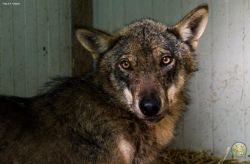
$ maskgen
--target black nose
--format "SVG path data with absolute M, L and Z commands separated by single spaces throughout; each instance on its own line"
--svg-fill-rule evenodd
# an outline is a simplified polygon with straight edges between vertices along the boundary
M 160 108 L 160 101 L 158 99 L 154 98 L 145 98 L 141 100 L 139 104 L 140 109 L 142 113 L 146 116 L 153 116 L 157 114 L 159 112 Z

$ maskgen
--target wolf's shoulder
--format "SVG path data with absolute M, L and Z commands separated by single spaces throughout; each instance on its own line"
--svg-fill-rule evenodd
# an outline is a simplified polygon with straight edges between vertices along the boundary
M 98 85 L 92 82 L 94 81 L 94 80 L 92 76 L 85 76 L 81 77 L 58 77 L 54 78 L 45 84 L 44 88 L 45 92 L 49 93 L 54 92 L 59 92 L 66 89 L 75 90 L 89 90 L 101 92 L 102 90 L 102 88 Z
M 97 86 L 99 85 L 93 83 L 93 78 L 88 76 L 84 76 L 82 77 L 58 77 L 54 78 L 47 82 L 39 92 L 39 94 L 34 98 L 39 99 L 41 99 L 46 98 L 44 99 L 49 99 L 52 101 L 59 98 L 60 97 L 74 97 L 89 96 L 94 95 L 92 96 L 102 95 L 104 92 L 101 86 Z

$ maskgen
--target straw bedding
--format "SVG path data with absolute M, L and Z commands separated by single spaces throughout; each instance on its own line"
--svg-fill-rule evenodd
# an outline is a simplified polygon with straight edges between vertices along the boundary
M 223 157 L 218 157 L 211 155 L 211 153 L 204 151 L 197 152 L 199 151 L 180 150 L 175 149 L 169 150 L 166 149 L 161 152 L 156 161 L 155 164 L 250 164 L 250 161 L 240 162 L 236 160 L 232 159 L 229 159 L 223 160 Z

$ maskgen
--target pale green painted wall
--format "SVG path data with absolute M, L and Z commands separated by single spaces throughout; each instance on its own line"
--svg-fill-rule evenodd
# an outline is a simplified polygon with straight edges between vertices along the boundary
M 126 24 L 130 23 L 132 21 L 143 18 L 154 18 L 164 23 L 172 24 L 181 17 L 182 13 L 181 11 L 176 12 L 176 7 L 181 7 L 182 3 L 178 0 L 121 0 L 93 0 L 94 16 L 94 26 L 102 29 L 108 31 L 114 31 Z
M 236 142 L 244 142 L 250 150 L 250 9 L 249 0 L 152 0 L 94 0 L 94 26 L 101 29 L 112 32 L 133 20 L 148 17 L 153 18 L 167 24 L 173 24 L 177 21 L 189 11 L 197 5 L 205 2 L 209 4 L 210 10 L 208 26 L 200 42 L 198 51 L 199 71 L 192 79 L 189 87 L 192 100 L 188 110 L 184 115 L 178 127 L 177 134 L 172 146 L 183 148 L 188 148 L 202 150 L 210 150 L 216 154 L 224 155 L 227 148 Z
M 15 0 L 13 2 L 18 3 L 17 5 L 11 4 L 8 5 L 4 2 L 12 2 L 12 1 L 6 0 L 0 0 L 0 94 L 16 95 L 21 96 L 30 96 L 36 94 L 39 88 L 42 88 L 43 84 L 50 78 L 59 75 L 71 75 L 71 27 L 70 0 Z

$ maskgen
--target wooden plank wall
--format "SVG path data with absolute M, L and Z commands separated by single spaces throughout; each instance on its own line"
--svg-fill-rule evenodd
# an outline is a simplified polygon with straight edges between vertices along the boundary
M 244 142 L 250 149 L 250 66 L 250 9 L 249 0 L 219 0 L 221 1 L 213 0 L 143 0 L 93 0 L 93 19 L 94 27 L 111 32 L 115 31 L 119 28 L 133 20 L 150 17 L 168 24 L 173 24 L 194 7 L 204 2 L 209 4 L 210 9 L 208 26 L 202 38 L 197 52 L 197 56 L 199 64 L 199 70 L 192 79 L 189 85 L 192 101 L 187 112 L 185 112 L 176 132 L 177 136 L 172 146 L 183 148 L 210 150 L 216 154 L 224 156 L 226 148 L 236 142 Z
M 80 28 L 85 27 L 92 27 L 92 0 L 73 0 L 75 1 L 71 1 L 71 12 L 72 32 L 72 57 L 73 63 L 72 72 L 73 76 L 79 76 L 91 71 L 92 71 L 93 67 L 92 55 L 80 44 L 75 35 L 75 31 Z
M 22 0 L 14 1 L 18 4 L 4 4 L 4 2 L 11 2 L 2 0 L 0 3 L 0 78 L 0 94 L 4 94 L 22 96 L 31 96 L 37 93 L 37 92 L 49 78 L 60 75 L 71 75 L 71 15 L 70 0 Z

